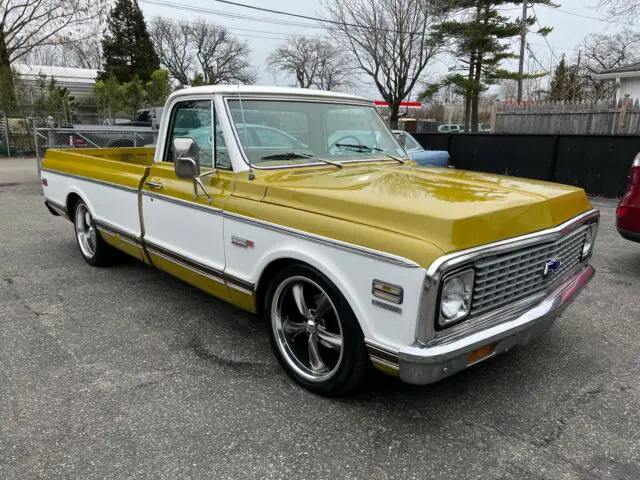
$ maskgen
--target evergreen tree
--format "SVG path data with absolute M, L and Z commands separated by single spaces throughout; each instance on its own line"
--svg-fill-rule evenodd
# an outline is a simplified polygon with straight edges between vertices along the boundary
M 577 66 L 573 65 L 567 65 L 564 54 L 555 70 L 554 75 L 550 84 L 550 90 L 548 100 L 553 101 L 574 101 L 581 100 L 581 84 Z
M 150 81 L 153 72 L 159 68 L 159 60 L 148 32 L 142 12 L 138 5 L 137 0 L 117 0 L 108 17 L 108 30 L 103 39 L 102 46 L 104 60 L 103 71 L 99 74 L 98 80 L 106 80 L 110 75 L 114 75 L 120 83 L 130 82 L 136 77 L 145 82 Z
M 148 105 L 153 107 L 164 105 L 170 93 L 171 88 L 168 69 L 160 69 L 153 72 L 151 80 L 147 83 L 146 88 L 148 97 L 147 100 Z
M 521 33 L 521 19 L 514 20 L 500 14 L 500 11 L 514 4 L 522 5 L 522 1 L 506 0 L 454 0 L 460 12 L 456 19 L 445 22 L 440 26 L 438 31 L 443 37 L 454 39 L 457 44 L 458 72 L 448 76 L 444 84 L 455 86 L 455 92 L 465 97 L 465 119 L 466 131 L 477 131 L 479 116 L 479 101 L 481 93 L 491 85 L 505 79 L 517 79 L 517 72 L 510 72 L 500 67 L 503 60 L 518 58 L 511 50 L 507 41 Z M 525 22 L 529 27 L 536 22 L 535 17 L 528 17 Z M 538 33 L 546 36 L 551 30 L 547 28 L 543 28 Z M 539 3 L 553 5 L 550 0 L 539 0 Z M 528 75 L 524 78 L 532 78 L 540 75 Z

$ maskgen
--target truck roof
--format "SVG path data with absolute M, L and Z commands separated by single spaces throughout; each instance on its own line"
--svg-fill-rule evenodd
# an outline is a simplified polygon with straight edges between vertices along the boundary
M 179 90 L 170 95 L 171 98 L 194 94 L 222 94 L 234 96 L 241 95 L 266 95 L 308 97 L 343 100 L 354 100 L 360 102 L 372 102 L 366 98 L 354 95 L 342 93 L 310 89 L 286 87 L 267 86 L 229 85 L 211 85 L 207 86 L 190 87 Z

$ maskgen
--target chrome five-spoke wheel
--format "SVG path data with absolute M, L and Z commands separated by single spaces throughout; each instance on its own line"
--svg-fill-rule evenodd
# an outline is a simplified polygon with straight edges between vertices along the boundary
M 328 294 L 320 285 L 308 278 L 301 276 L 293 276 L 282 282 L 275 291 L 271 316 L 278 346 L 288 364 L 300 375 L 310 381 L 321 381 L 333 376 L 342 362 L 344 348 L 342 322 L 339 314 Z
M 74 223 L 77 242 L 83 257 L 88 263 L 94 266 L 102 266 L 112 264 L 116 262 L 116 257 L 114 249 L 108 244 L 107 244 L 98 231 L 92 214 L 85 202 L 82 200 L 78 200 L 72 215 Z
M 80 203 L 75 210 L 75 226 L 76 234 L 79 246 L 83 254 L 87 258 L 92 258 L 95 256 L 97 247 L 97 231 L 92 217 L 88 209 L 84 203 Z
M 344 295 L 327 276 L 309 265 L 296 263 L 285 266 L 269 281 L 264 297 L 264 313 L 274 353 L 288 375 L 305 388 L 316 393 L 329 396 L 344 395 L 356 389 L 369 376 L 371 365 L 364 341 L 364 336 L 355 315 Z

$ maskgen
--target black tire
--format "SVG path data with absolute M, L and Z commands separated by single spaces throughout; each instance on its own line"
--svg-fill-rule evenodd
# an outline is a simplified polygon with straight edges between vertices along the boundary
M 363 333 L 355 316 L 347 301 L 338 289 L 326 276 L 309 266 L 302 264 L 294 264 L 283 269 L 270 283 L 266 292 L 263 313 L 269 333 L 271 346 L 279 362 L 290 377 L 305 389 L 324 396 L 339 396 L 351 393 L 364 383 L 373 369 L 365 346 Z M 316 326 L 308 324 L 309 320 L 305 321 L 294 293 L 295 288 L 299 288 L 300 296 L 308 298 L 303 304 L 314 301 L 308 299 L 324 299 L 323 294 L 329 297 L 331 305 L 317 322 Z M 326 368 L 326 372 L 313 370 L 314 366 L 311 360 L 311 338 L 315 334 L 315 359 L 321 358 L 320 365 Z M 340 337 L 341 345 L 340 354 L 336 353 L 337 346 L 326 343 L 327 335 L 334 339 Z M 292 337 L 284 333 L 290 328 L 283 328 L 288 322 L 294 332 Z M 309 364 L 305 365 L 304 345 L 307 345 Z M 314 316 L 321 308 L 306 310 Z M 290 321 L 290 317 L 299 314 L 300 321 Z M 313 296 L 315 287 L 320 287 L 317 295 Z M 327 376 L 320 378 L 309 378 L 314 375 Z M 304 288 L 296 286 L 302 284 L 307 293 L 302 293 Z M 283 315 L 287 308 L 290 315 Z M 340 357 L 334 362 L 336 356 Z
M 95 226 L 92 215 L 86 203 L 82 200 L 78 200 L 75 206 L 72 217 L 73 221 L 76 240 L 82 256 L 86 262 L 93 266 L 106 266 L 111 265 L 117 262 L 118 257 L 116 249 L 106 243 Z M 89 236 L 94 240 L 85 242 L 81 235 Z M 93 234 L 88 234 L 87 230 L 90 226 L 93 230 Z

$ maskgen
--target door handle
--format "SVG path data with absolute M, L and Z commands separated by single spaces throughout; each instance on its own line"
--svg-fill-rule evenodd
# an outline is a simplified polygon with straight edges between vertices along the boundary
M 163 184 L 158 182 L 150 181 L 146 181 L 145 184 L 151 188 L 158 189 L 159 189 L 163 188 Z

